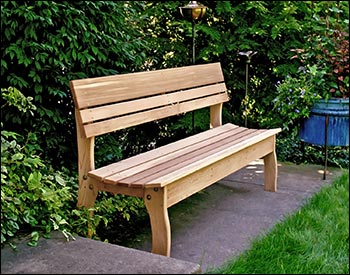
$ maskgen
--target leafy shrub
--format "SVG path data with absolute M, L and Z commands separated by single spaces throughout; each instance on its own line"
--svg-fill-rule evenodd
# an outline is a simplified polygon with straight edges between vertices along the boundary
M 330 97 L 341 98 L 348 98 L 350 94 L 349 81 L 349 17 L 342 17 L 345 11 L 341 9 L 342 1 L 332 4 L 325 0 L 325 14 L 321 15 L 315 14 L 311 23 L 313 31 L 307 35 L 306 42 L 302 48 L 291 50 L 297 54 L 292 58 L 299 58 L 303 66 L 313 66 L 324 73 L 323 77 L 324 81 L 318 84 L 314 89 L 317 94 L 324 99 L 329 99 Z
M 75 193 L 67 183 L 68 177 L 61 172 L 55 171 L 50 167 L 46 166 L 41 159 L 36 153 L 36 135 L 31 133 L 25 138 L 13 132 L 1 131 L 1 179 L 2 183 L 1 194 L 1 242 L 2 244 L 10 238 L 14 236 L 19 232 L 31 232 L 33 238 L 32 241 L 37 241 L 38 231 L 46 234 L 53 230 L 60 230 L 68 234 L 67 222 L 66 218 L 69 210 L 68 206 L 75 200 Z
M 143 66 L 145 58 L 145 40 L 139 24 L 144 18 L 140 17 L 139 13 L 143 8 L 143 1 L 19 1 L 1 1 L 1 25 L 3 32 L 1 38 L 1 72 L 3 87 L 16 86 L 27 98 L 31 97 L 38 110 L 33 117 L 28 114 L 18 117 L 18 113 L 1 108 L 1 117 L 6 129 L 24 135 L 33 128 L 37 129 L 38 143 L 44 150 L 42 157 L 49 160 L 53 165 L 58 167 L 62 165 L 68 167 L 76 165 L 76 151 L 71 148 L 76 139 L 74 121 L 74 108 L 71 94 L 69 88 L 69 81 L 73 79 L 106 75 L 138 70 Z
M 277 83 L 277 96 L 274 100 L 274 110 L 278 113 L 281 120 L 283 130 L 290 131 L 292 127 L 298 126 L 302 119 L 309 117 L 313 104 L 321 96 L 317 94 L 315 88 L 319 86 L 324 81 L 323 76 L 325 75 L 325 71 L 319 71 L 316 66 L 301 67 L 295 77 L 292 75 L 287 75 L 285 79 Z
M 36 245 L 38 240 L 41 235 L 47 236 L 52 230 L 60 230 L 68 239 L 75 234 L 86 236 L 90 227 L 95 239 L 99 239 L 104 229 L 117 213 L 120 224 L 128 222 L 131 216 L 140 214 L 145 208 L 141 199 L 137 198 L 130 199 L 125 196 L 112 196 L 102 192 L 94 208 L 95 216 L 90 216 L 88 209 L 76 209 L 78 183 L 77 174 L 62 167 L 60 171 L 54 170 L 52 166 L 41 158 L 42 150 L 39 144 L 37 135 L 34 129 L 25 136 L 11 131 L 4 130 L 2 124 L 1 127 L 1 221 L 1 245 L 11 243 L 11 239 L 19 234 L 31 234 L 30 245 Z M 4 105 L 10 105 L 16 109 L 18 118 L 22 113 L 35 115 L 36 107 L 31 102 L 31 97 L 27 98 L 16 88 L 11 87 L 1 89 L 2 100 Z M 99 228 L 99 233 L 95 231 Z
M 2 184 L 1 193 L 1 244 L 5 243 L 10 238 L 15 236 L 19 232 L 30 232 L 33 240 L 30 244 L 34 244 L 38 239 L 40 231 L 46 234 L 53 230 L 61 230 L 67 236 L 69 235 L 66 218 L 68 209 L 66 205 L 74 201 L 74 191 L 66 184 L 70 179 L 61 172 L 52 170 L 52 167 L 45 165 L 38 154 L 41 150 L 37 143 L 37 137 L 35 133 L 30 132 L 27 136 L 23 136 L 11 131 L 1 130 L 1 180 Z M 5 101 L 4 105 L 10 105 L 16 108 L 22 113 L 34 114 L 33 111 L 37 109 L 32 103 L 32 98 L 27 98 L 16 88 L 11 87 L 1 90 L 2 97 Z

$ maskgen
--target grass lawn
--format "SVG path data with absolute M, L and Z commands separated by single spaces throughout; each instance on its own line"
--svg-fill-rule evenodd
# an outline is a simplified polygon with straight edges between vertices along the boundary
M 221 267 L 208 271 L 207 274 L 349 274 L 349 171 L 344 171 L 341 176 L 335 179 L 331 185 L 327 185 L 309 199 L 299 211 L 287 217 L 283 222 L 279 223 L 269 232 L 253 241 L 250 249 L 229 261 Z

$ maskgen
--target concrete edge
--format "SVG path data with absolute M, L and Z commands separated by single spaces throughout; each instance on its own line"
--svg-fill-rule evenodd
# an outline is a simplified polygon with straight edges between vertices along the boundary
M 37 247 L 31 247 L 27 245 L 28 240 L 24 239 L 18 242 L 16 250 L 8 246 L 1 249 L 1 274 L 97 274 L 201 274 L 201 266 L 198 264 L 135 249 L 85 238 L 77 236 L 75 240 L 67 241 L 62 233 L 56 231 L 51 234 L 51 239 L 40 238 Z

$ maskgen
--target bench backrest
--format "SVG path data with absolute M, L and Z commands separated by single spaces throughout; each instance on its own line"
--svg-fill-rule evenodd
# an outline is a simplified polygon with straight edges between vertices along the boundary
M 189 66 L 158 70 L 90 78 L 70 81 L 70 85 L 75 105 L 76 120 L 82 130 L 82 134 L 87 138 L 93 137 L 140 124 L 183 113 L 210 106 L 218 106 L 211 109 L 216 112 L 215 116 L 221 115 L 222 102 L 228 101 L 227 91 L 220 63 L 211 63 L 209 64 L 193 65 Z M 221 118 L 211 118 L 211 120 L 221 120 Z

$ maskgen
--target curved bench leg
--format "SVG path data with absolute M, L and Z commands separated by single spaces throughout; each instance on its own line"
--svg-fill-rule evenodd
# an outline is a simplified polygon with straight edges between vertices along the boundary
M 151 224 L 152 234 L 152 253 L 158 254 L 166 256 L 170 256 L 171 239 L 171 235 L 169 218 L 167 209 L 166 196 L 166 188 L 147 188 L 145 191 L 144 201 L 149 214 Z

